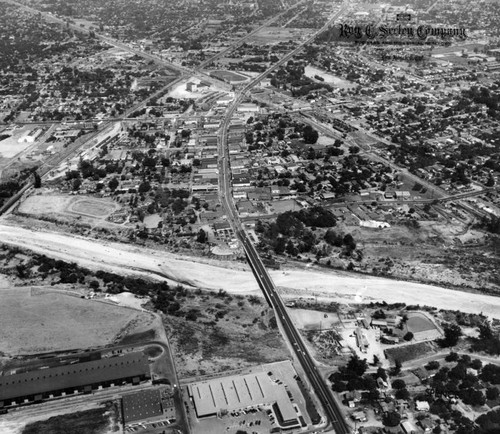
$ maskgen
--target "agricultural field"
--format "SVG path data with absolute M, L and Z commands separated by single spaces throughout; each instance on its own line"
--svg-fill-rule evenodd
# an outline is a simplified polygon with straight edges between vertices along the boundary
M 81 299 L 79 295 L 72 295 L 56 290 L 51 287 L 18 287 L 12 288 L 0 288 L 0 328 L 2 332 L 2 339 L 0 343 L 0 353 L 10 356 L 102 346 L 112 343 L 131 324 L 135 324 L 135 328 L 143 327 L 140 325 L 151 315 L 94 300 Z
M 386 357 L 392 361 L 398 360 L 403 363 L 412 360 L 420 358 L 430 354 L 436 351 L 437 344 L 428 342 L 416 343 L 418 344 L 407 345 L 390 348 L 385 350 Z

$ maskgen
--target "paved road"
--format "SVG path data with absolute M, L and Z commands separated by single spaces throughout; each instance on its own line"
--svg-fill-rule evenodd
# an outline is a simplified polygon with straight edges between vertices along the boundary
M 312 42 L 317 35 L 325 29 L 346 10 L 345 4 L 341 9 L 329 19 L 327 23 L 322 28 L 275 64 L 246 85 L 227 111 L 220 130 L 219 153 L 219 163 L 220 167 L 219 178 L 219 191 L 221 202 L 225 209 L 227 217 L 243 246 L 255 276 L 268 302 L 274 310 L 276 316 L 281 324 L 285 334 L 315 393 L 322 405 L 329 422 L 337 434 L 350 434 L 351 430 L 345 419 L 343 413 L 325 381 L 320 374 L 301 337 L 290 318 L 287 310 L 257 252 L 244 230 L 232 198 L 231 175 L 229 161 L 229 150 L 227 144 L 228 130 L 232 116 L 249 91 L 264 78 L 281 65 L 285 63 L 301 50 L 305 44 Z

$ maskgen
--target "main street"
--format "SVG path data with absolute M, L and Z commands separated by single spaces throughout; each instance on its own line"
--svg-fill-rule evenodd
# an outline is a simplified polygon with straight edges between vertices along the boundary
M 227 218 L 242 244 L 251 267 L 267 301 L 273 309 L 277 319 L 280 323 L 287 339 L 291 345 L 295 355 L 307 377 L 308 381 L 321 404 L 331 426 L 337 434 L 345 434 L 350 433 L 351 429 L 347 423 L 340 407 L 328 386 L 317 369 L 316 365 L 289 315 L 276 287 L 251 241 L 244 230 L 232 198 L 229 152 L 227 141 L 228 130 L 232 117 L 238 106 L 244 99 L 251 89 L 278 67 L 284 64 L 296 54 L 307 44 L 312 42 L 318 34 L 323 31 L 345 12 L 346 6 L 342 5 L 341 9 L 330 18 L 324 26 L 267 70 L 255 78 L 243 88 L 237 97 L 229 107 L 226 113 L 220 129 L 219 152 L 220 171 L 219 176 L 219 189 L 220 199 L 225 209 Z

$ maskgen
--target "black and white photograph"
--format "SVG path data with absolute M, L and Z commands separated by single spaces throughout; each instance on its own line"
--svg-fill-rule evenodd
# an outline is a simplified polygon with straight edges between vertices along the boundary
M 0 0 L 0 434 L 500 434 L 500 0 L 21 0 Z

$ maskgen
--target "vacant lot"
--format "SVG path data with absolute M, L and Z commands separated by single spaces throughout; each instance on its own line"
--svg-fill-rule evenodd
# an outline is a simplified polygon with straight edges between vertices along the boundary
M 107 406 L 110 408 L 99 408 L 75 413 L 52 417 L 44 421 L 40 421 L 29 424 L 23 429 L 22 434 L 40 434 L 44 433 L 51 434 L 66 434 L 71 432 L 73 434 L 102 434 L 113 431 L 111 424 L 116 426 L 116 406 Z M 111 409 L 111 413 L 107 412 Z
M 286 359 L 289 354 L 275 323 L 274 316 L 263 300 L 250 303 L 247 297 L 220 296 L 200 294 L 180 301 L 183 312 L 194 310 L 198 312 L 195 321 L 172 315 L 166 316 L 164 322 L 172 347 L 179 376 L 194 376 L 223 371 Z
M 110 344 L 119 333 L 132 321 L 140 323 L 140 319 L 145 315 L 130 309 L 115 306 L 92 300 L 88 300 L 54 291 L 35 288 L 19 287 L 14 289 L 0 289 L 0 328 L 2 332 L 2 338 L 0 342 L 0 352 L 10 355 L 27 354 L 73 349 L 82 349 Z
M 289 313 L 294 323 L 299 329 L 308 330 L 324 330 L 329 329 L 335 326 L 340 322 L 337 314 L 305 309 L 299 309 L 293 308 L 289 309 Z

